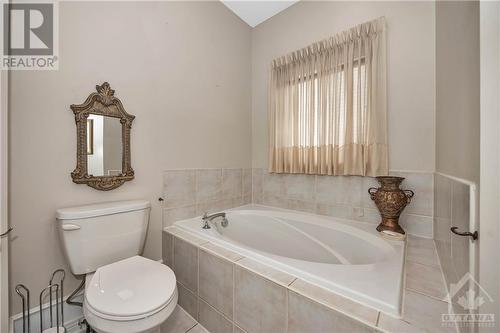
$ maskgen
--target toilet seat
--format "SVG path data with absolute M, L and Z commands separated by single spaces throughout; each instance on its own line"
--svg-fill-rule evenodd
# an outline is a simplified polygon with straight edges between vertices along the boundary
M 102 324 L 108 327 L 113 326 L 113 322 L 119 326 L 119 322 L 135 322 L 139 325 L 141 321 L 149 321 L 146 326 L 151 325 L 150 320 L 156 317 L 167 319 L 177 302 L 176 277 L 170 268 L 158 262 L 138 256 L 134 256 L 99 268 L 92 276 L 88 275 L 85 291 L 85 297 L 84 308 L 87 320 L 91 317 L 94 325 L 90 325 L 98 331 L 109 331 L 98 328 Z
M 108 320 L 95 315 L 89 311 L 86 302 L 84 302 L 83 309 L 84 316 L 90 326 L 95 332 L 100 333 L 158 333 L 160 325 L 168 319 L 174 310 L 177 304 L 178 294 L 176 288 L 174 297 L 171 303 L 170 303 L 164 308 L 158 312 L 148 317 L 136 320 L 124 321 Z

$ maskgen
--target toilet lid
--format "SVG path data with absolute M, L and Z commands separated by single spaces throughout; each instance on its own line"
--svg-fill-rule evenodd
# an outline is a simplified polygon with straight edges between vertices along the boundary
M 161 310 L 165 305 L 169 303 L 176 289 L 176 279 L 172 270 L 167 266 L 155 261 L 138 256 L 136 256 L 108 265 L 98 268 L 86 289 L 85 294 L 87 304 L 93 309 L 103 315 L 121 317 L 129 317 L 147 314 Z

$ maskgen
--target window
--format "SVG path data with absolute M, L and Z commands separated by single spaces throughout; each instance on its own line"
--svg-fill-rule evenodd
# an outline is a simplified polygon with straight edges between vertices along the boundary
M 284 173 L 305 173 L 343 175 L 378 175 L 387 173 L 387 157 L 385 63 L 384 40 L 384 27 L 383 18 L 362 25 L 343 34 L 315 44 L 273 62 L 270 85 L 270 171 Z
M 300 138 L 296 142 L 291 138 L 291 146 L 302 146 L 306 147 L 310 146 L 319 147 L 321 143 L 320 136 L 323 134 L 327 136 L 326 141 L 331 143 L 338 142 L 339 145 L 345 145 L 346 128 L 347 100 L 345 85 L 346 75 L 342 65 L 341 70 L 328 75 L 326 79 L 331 81 L 328 86 L 332 88 L 324 94 L 325 103 L 328 109 L 325 115 L 326 117 L 324 132 L 320 125 L 320 112 L 319 108 L 320 98 L 320 94 L 317 73 L 314 77 L 312 84 L 313 88 L 311 94 L 308 93 L 307 80 L 299 80 L 298 87 L 299 102 L 298 123 L 307 125 L 309 99 L 313 98 L 312 119 L 314 119 L 311 130 L 313 131 L 308 136 L 307 131 L 302 131 Z M 353 125 L 352 142 L 361 143 L 361 135 L 366 119 L 362 119 L 362 115 L 367 106 L 366 67 L 362 58 L 361 65 L 357 65 L 353 67 L 352 109 Z M 333 126 L 335 116 L 338 120 L 338 126 Z M 333 104 L 338 103 L 338 107 L 336 112 Z M 338 115 L 334 114 L 338 111 Z M 357 130 L 360 126 L 361 130 Z

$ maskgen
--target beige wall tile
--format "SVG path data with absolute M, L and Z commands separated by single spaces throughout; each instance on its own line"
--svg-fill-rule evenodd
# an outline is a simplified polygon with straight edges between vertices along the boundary
M 316 194 L 318 203 L 339 204 L 349 205 L 355 207 L 361 207 L 361 191 L 363 178 L 355 176 L 317 176 L 316 181 Z
M 253 193 L 252 196 L 252 203 L 255 204 L 261 205 L 264 204 L 263 201 L 263 197 L 261 192 L 261 194 L 257 194 Z
M 286 196 L 286 186 L 285 179 L 286 175 L 270 173 L 265 170 L 264 169 L 263 174 L 262 183 L 264 196 L 268 195 L 273 196 Z
M 164 178 L 163 189 L 164 207 L 168 208 L 186 206 L 195 204 L 196 196 L 196 174 L 194 170 L 170 170 L 164 172 L 163 177 Z
M 360 192 L 361 190 L 361 207 L 366 208 L 374 209 L 377 210 L 377 208 L 375 204 L 371 198 L 368 192 L 369 189 L 373 187 L 378 188 L 380 185 L 376 178 L 372 177 L 363 177 Z
M 317 203 L 316 208 L 316 214 L 348 219 L 352 218 L 352 215 L 353 207 L 346 205 L 337 204 Z
M 354 216 L 354 219 L 363 222 L 371 223 L 376 224 L 378 225 L 381 221 L 381 216 L 379 211 L 376 207 L 374 208 L 363 208 L 363 216 Z
M 433 232 L 434 230 L 434 238 L 436 242 L 451 248 L 451 234 L 450 229 L 452 225 L 451 218 L 444 218 L 434 217 Z
M 263 199 L 263 169 L 259 168 L 256 168 L 252 169 L 252 202 L 256 204 L 261 204 Z
M 400 216 L 399 223 L 407 233 L 417 236 L 429 238 L 433 238 L 433 220 L 432 216 L 428 216 L 408 214 L 405 213 Z
M 313 213 L 316 211 L 316 205 L 314 202 L 310 201 L 305 201 L 292 199 L 288 199 L 287 206 L 286 208 L 290 209 L 304 212 Z
M 252 169 L 250 168 L 247 168 L 243 169 L 243 178 L 242 182 L 243 186 L 243 190 L 242 192 L 243 196 L 251 196 L 252 194 Z
M 244 195 L 242 198 L 242 205 L 247 205 L 252 203 L 252 195 L 251 193 L 248 195 Z
M 300 175 L 290 174 L 284 176 L 285 182 L 285 189 L 287 198 L 290 199 L 310 202 L 314 202 L 315 192 L 315 175 Z
M 327 333 L 332 332 L 355 332 L 359 333 L 364 332 L 368 333 L 373 331 L 373 329 L 340 313 L 330 309 L 320 304 L 298 294 L 290 290 L 288 296 L 289 301 L 288 310 L 288 333 L 302 333 L 306 332 L 310 333 L 321 332 Z
M 233 325 L 231 322 L 215 309 L 200 299 L 199 300 L 199 323 L 210 332 L 217 333 L 232 333 L 233 329 Z
M 452 225 L 459 228 L 457 229 L 462 232 L 470 231 L 469 220 L 470 222 L 470 209 L 469 186 L 454 181 L 452 188 Z M 451 233 L 451 239 L 452 259 L 458 276 L 461 277 L 469 271 L 469 246 L 470 238 L 457 235 Z
M 174 239 L 174 262 L 173 267 L 177 280 L 184 286 L 196 294 L 198 290 L 198 251 L 197 247 L 176 237 Z
M 198 319 L 198 297 L 193 293 L 186 288 L 181 284 L 177 282 L 178 292 L 178 303 L 186 312 L 190 314 L 193 318 Z
M 268 192 L 264 192 L 263 197 L 263 204 L 268 206 L 272 206 L 282 208 L 288 208 L 288 201 L 284 195 L 276 195 L 272 193 Z
M 167 319 L 161 326 L 161 333 L 184 333 L 192 329 L 197 323 L 191 316 L 189 316 L 181 307 L 177 306 L 172 313 Z
M 222 169 L 201 169 L 196 171 L 196 200 L 197 204 L 202 202 L 211 201 L 221 200 L 222 186 Z
M 165 232 L 162 232 L 162 259 L 164 264 L 172 268 L 173 262 L 173 235 L 169 233 Z
M 445 280 L 447 280 L 444 282 L 448 285 L 457 283 L 459 279 L 452 261 L 451 258 L 451 247 L 449 243 L 440 242 L 436 241 L 436 247 L 440 261 L 441 266 Z
M 324 289 L 311 284 L 300 279 L 296 279 L 289 287 L 289 289 L 326 306 L 353 317 L 370 325 L 375 326 L 377 321 L 378 311 L 348 299 Z
M 249 333 L 272 332 L 285 332 L 286 326 L 286 289 L 251 272 L 238 266 L 235 266 L 235 294 L 234 319 L 235 323 Z
M 405 178 L 401 186 L 402 189 L 408 189 L 414 191 L 415 194 L 410 203 L 405 209 L 405 213 L 410 214 L 433 216 L 434 192 L 434 182 L 432 173 L 422 173 L 400 172 L 391 172 L 391 175 L 397 176 Z
M 439 261 L 433 238 L 431 239 L 425 238 L 409 235 L 407 239 L 408 244 L 407 249 L 406 259 L 410 261 L 422 264 L 428 265 L 435 266 L 439 267 Z
M 440 299 L 444 299 L 446 296 L 446 290 L 440 267 L 424 265 L 406 260 L 406 288 L 410 290 L 418 292 Z
M 434 209 L 434 213 L 436 217 L 445 218 L 451 218 L 451 198 L 452 184 L 454 181 L 447 177 L 443 176 L 439 174 L 435 174 L 434 179 L 435 196 L 434 198 L 435 202 Z
M 435 191 L 434 204 L 434 237 L 438 254 L 443 270 L 443 272 L 448 283 L 456 280 L 455 274 L 455 270 L 452 264 L 451 253 L 451 239 L 452 235 L 450 231 L 451 225 L 451 211 L 452 189 L 452 180 L 436 173 L 434 180 Z
M 200 249 L 199 254 L 199 296 L 201 298 L 230 319 L 232 319 L 233 313 L 233 266 L 232 262 L 222 259 Z
M 381 221 L 380 213 L 366 191 L 371 187 L 379 187 L 378 181 L 371 177 L 345 176 L 325 176 L 282 174 L 272 174 L 262 169 L 262 185 L 260 185 L 260 169 L 254 169 L 254 181 L 254 203 L 261 203 L 265 205 L 301 211 L 377 224 Z M 412 187 L 417 189 L 422 197 L 414 203 L 411 210 L 405 210 L 400 220 L 400 224 L 411 234 L 429 238 L 433 238 L 433 177 L 432 173 L 405 173 L 399 172 L 394 175 L 407 177 L 409 183 Z M 262 201 L 259 195 L 261 186 L 263 187 Z
M 435 176 L 435 189 L 436 193 L 435 202 L 434 235 L 436 247 L 442 268 L 447 284 L 455 283 L 469 270 L 469 239 L 465 237 L 461 237 L 453 234 L 449 229 L 453 226 L 457 226 L 461 231 L 469 231 L 469 211 L 470 207 L 469 196 L 469 187 L 450 178 L 437 174 Z
M 241 197 L 243 192 L 243 173 L 242 169 L 222 169 L 222 199 L 230 199 L 236 197 Z
M 202 216 L 205 212 L 212 213 L 221 211 L 225 209 L 225 205 L 228 203 L 223 200 L 216 199 L 214 200 L 213 200 L 198 202 L 196 206 L 196 212 L 198 216 Z
M 224 210 L 241 206 L 243 205 L 243 197 L 241 196 L 237 197 L 235 197 L 230 199 L 226 199 L 222 201 L 222 210 Z
M 176 222 L 182 220 L 192 218 L 196 216 L 196 205 L 190 205 L 188 206 L 180 207 L 165 209 L 163 211 L 163 227 L 171 226 Z

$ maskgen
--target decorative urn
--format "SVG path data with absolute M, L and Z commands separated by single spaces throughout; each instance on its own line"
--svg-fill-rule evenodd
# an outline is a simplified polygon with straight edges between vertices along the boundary
M 414 192 L 410 190 L 402 190 L 400 187 L 401 183 L 405 178 L 401 177 L 385 176 L 376 177 L 381 186 L 378 188 L 373 187 L 367 190 L 371 198 L 375 203 L 381 215 L 382 219 L 381 223 L 376 227 L 377 231 L 382 232 L 390 231 L 401 234 L 406 234 L 398 223 L 400 215 L 406 206 L 411 202 L 411 198 L 414 196 Z

